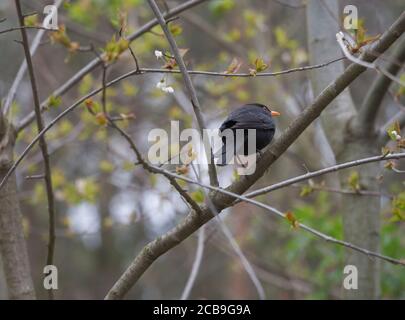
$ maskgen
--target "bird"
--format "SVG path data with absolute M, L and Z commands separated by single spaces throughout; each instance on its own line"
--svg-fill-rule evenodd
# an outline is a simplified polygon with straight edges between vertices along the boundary
M 261 152 L 272 140 L 274 136 L 276 128 L 273 117 L 280 116 L 279 112 L 270 110 L 267 106 L 259 103 L 248 103 L 232 111 L 222 124 L 219 129 L 222 140 L 222 147 L 214 156 L 219 159 L 217 163 L 218 166 L 223 166 L 228 165 L 233 156 L 243 155 L 246 156 L 253 153 L 249 151 L 248 144 L 248 129 L 255 129 L 256 137 L 256 147 L 253 152 L 254 153 Z M 234 147 L 231 154 L 227 155 L 227 141 L 225 129 L 230 129 L 234 139 Z M 243 142 L 237 141 L 237 129 L 243 129 Z M 242 145 L 243 143 L 243 152 L 241 152 Z

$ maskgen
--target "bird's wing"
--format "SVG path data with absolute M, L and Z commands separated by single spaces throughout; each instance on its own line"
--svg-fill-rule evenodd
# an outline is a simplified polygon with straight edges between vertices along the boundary
M 262 113 L 256 112 L 248 111 L 243 113 L 235 114 L 231 114 L 229 118 L 232 118 L 224 122 L 220 128 L 221 132 L 226 129 L 230 128 L 231 129 L 274 129 L 274 124 L 268 116 Z

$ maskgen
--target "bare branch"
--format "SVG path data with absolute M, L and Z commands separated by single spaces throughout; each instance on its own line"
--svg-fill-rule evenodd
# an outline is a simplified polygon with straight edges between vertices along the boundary
M 49 227 L 48 252 L 46 264 L 49 265 L 53 265 L 55 242 L 55 208 L 54 195 L 52 185 L 51 168 L 45 136 L 41 136 L 39 143 L 44 162 L 45 180 L 49 214 Z M 31 85 L 34 103 L 37 126 L 39 132 L 44 129 L 44 124 L 41 113 L 37 86 L 29 46 L 26 30 L 21 27 L 21 32 L 24 51 L 27 64 L 28 71 L 30 78 Z M 20 0 L 15 0 L 15 1 L 19 22 L 22 27 L 24 26 L 24 19 L 20 3 Z M 53 288 L 48 291 L 50 299 L 53 299 Z
M 348 162 L 336 165 L 316 171 L 307 173 L 293 178 L 288 179 L 283 181 L 264 188 L 262 188 L 246 194 L 246 197 L 250 198 L 265 194 L 297 183 L 329 173 L 334 172 L 352 167 L 363 165 L 369 163 L 394 159 L 398 159 L 405 158 L 405 151 L 404 153 L 400 153 L 384 155 L 375 156 Z
M 375 120 L 377 116 L 378 111 L 384 97 L 392 81 L 392 79 L 384 74 L 379 73 L 368 91 L 357 117 L 357 123 L 359 123 L 365 132 L 370 132 L 370 130 L 374 130 L 374 126 Z M 396 75 L 401 68 L 397 62 L 403 63 L 405 60 L 405 37 L 398 45 L 394 52 L 392 60 L 396 62 L 389 63 L 385 70 L 390 74 Z
M 405 86 L 405 84 L 401 79 L 396 77 L 386 70 L 377 65 L 373 60 L 373 62 L 369 62 L 364 60 L 360 58 L 355 57 L 349 50 L 345 42 L 344 33 L 340 32 L 336 34 L 337 41 L 346 57 L 351 61 L 364 67 L 368 68 L 373 69 L 387 77 L 391 80 L 397 82 L 400 86 Z
M 219 212 L 213 204 L 205 187 L 203 190 L 207 207 L 211 212 L 212 216 L 214 216 L 214 220 L 218 223 L 222 231 L 226 237 L 232 249 L 236 254 L 240 260 L 243 267 L 251 280 L 257 291 L 260 300 L 265 300 L 266 298 L 265 291 L 254 269 L 249 261 L 246 257 L 229 229 L 224 222 L 219 216 Z M 201 174 L 197 174 L 193 164 L 191 163 L 193 169 L 199 183 L 201 183 Z
M 261 72 L 254 75 L 250 73 L 231 73 L 208 71 L 188 70 L 187 73 L 191 75 L 198 75 L 209 76 L 230 78 L 235 77 L 247 77 L 251 78 L 258 77 L 270 77 L 283 75 L 302 71 L 306 71 L 325 67 L 333 63 L 346 59 L 345 57 L 340 57 L 321 64 L 312 65 L 294 68 L 284 70 L 275 72 Z M 140 74 L 153 73 L 162 73 L 177 74 L 181 74 L 180 70 L 173 69 L 171 70 L 167 69 L 147 68 L 139 68 Z
M 219 212 L 216 212 L 215 218 L 218 222 L 220 226 L 222 231 L 225 235 L 232 248 L 241 261 L 242 265 L 246 271 L 248 275 L 252 281 L 258 293 L 260 300 L 265 300 L 266 297 L 264 289 L 259 279 L 258 278 L 254 269 L 246 257 L 229 229 L 219 216 Z
M 318 191 L 323 191 L 332 193 L 336 193 L 349 195 L 362 196 L 383 197 L 385 197 L 391 199 L 394 197 L 392 195 L 386 194 L 376 191 L 363 190 L 359 190 L 341 189 L 328 186 L 320 185 L 311 185 L 300 184 L 296 185 L 291 185 L 291 187 L 300 188 L 302 188 L 308 186 L 311 190 Z
M 160 10 L 154 0 L 147 0 L 158 21 L 168 41 L 176 61 L 182 74 L 189 96 L 197 121 L 201 135 L 206 127 L 206 125 L 201 111 L 201 107 L 197 95 L 190 77 L 188 73 L 187 74 L 187 69 L 176 42 L 173 36 L 167 27 L 166 22 Z M 212 185 L 218 185 L 218 179 L 211 146 L 208 140 L 204 144 L 207 159 L 210 181 Z
M 195 257 L 189 277 L 180 299 L 183 300 L 187 300 L 190 294 L 192 288 L 195 282 L 202 260 L 204 250 L 205 234 L 205 226 L 202 226 L 199 231 L 198 236 L 198 241 L 196 253 Z
M 49 31 L 53 32 L 57 30 L 55 30 L 40 26 L 22 26 L 18 27 L 14 27 L 2 30 L 0 30 L 0 35 L 3 34 L 14 31 L 18 31 L 23 29 L 27 30 L 28 29 L 34 29 L 48 31 Z
M 119 299 L 123 297 L 147 269 L 155 259 L 166 252 L 173 246 L 179 243 L 186 238 L 193 232 L 212 218 L 212 211 L 207 207 L 203 209 L 204 215 L 195 216 L 191 212 L 186 219 L 171 231 L 146 245 L 123 274 L 117 281 L 104 299 Z M 251 203 L 286 220 L 286 215 L 273 207 L 218 187 L 207 185 L 183 176 L 155 167 L 155 171 L 160 171 L 162 174 L 194 184 L 218 193 L 224 194 L 235 199 Z M 334 238 L 301 223 L 298 224 L 300 228 L 328 242 L 334 243 L 373 257 L 395 264 L 405 266 L 405 261 L 392 258 L 357 246 L 351 243 Z M 184 229 L 184 224 L 188 224 L 188 228 Z

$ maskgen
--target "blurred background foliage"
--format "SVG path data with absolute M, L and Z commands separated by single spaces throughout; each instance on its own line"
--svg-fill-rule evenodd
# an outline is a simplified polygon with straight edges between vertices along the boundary
M 51 153 L 53 181 L 57 200 L 57 227 L 56 264 L 59 269 L 59 288 L 55 298 L 102 298 L 129 263 L 145 244 L 176 225 L 188 212 L 186 206 L 163 177 L 151 175 L 134 165 L 135 158 L 126 144 L 114 131 L 106 127 L 102 117 L 93 116 L 100 112 L 100 96 L 96 96 L 60 122 L 47 135 Z M 169 24 L 181 48 L 188 49 L 185 58 L 189 69 L 223 72 L 230 68 L 239 72 L 266 71 L 271 72 L 308 65 L 305 23 L 305 1 L 211 0 L 192 9 Z M 223 213 L 225 221 L 256 271 L 269 299 L 341 299 L 344 261 L 344 248 L 324 242 L 249 204 L 240 204 Z M 116 37 L 119 29 L 126 21 L 125 37 L 153 18 L 148 5 L 142 0 L 72 0 L 64 2 L 59 12 L 59 21 L 65 27 L 45 38 L 34 60 L 42 100 L 98 54 L 110 53 L 108 80 L 136 68 L 133 59 L 125 50 L 128 44 Z M 151 73 L 129 78 L 107 89 L 108 112 L 123 118 L 118 124 L 130 133 L 146 156 L 148 146 L 147 133 L 152 127 L 169 128 L 171 120 L 179 120 L 184 128 L 191 126 L 193 120 L 180 76 Z M 283 114 L 278 123 L 279 133 L 313 98 L 308 80 L 309 72 L 299 72 L 276 77 L 231 78 L 198 76 L 193 77 L 209 127 L 216 128 L 232 108 L 247 102 L 257 102 L 269 105 Z M 239 298 L 256 299 L 257 294 L 239 260 L 215 223 L 210 223 L 202 265 L 190 298 Z M 35 148 L 17 172 L 20 197 L 33 274 L 39 297 L 46 297 L 42 284 L 42 270 L 46 258 L 47 232 L 47 205 L 43 182 L 24 177 L 42 173 L 42 160 L 39 149 Z M 279 190 L 258 199 L 285 211 L 291 211 L 299 221 L 330 235 L 342 239 L 343 235 L 339 203 L 360 195 L 331 193 L 307 185 Z M 194 257 L 197 240 L 195 235 L 160 258 L 144 275 L 129 294 L 127 298 L 179 298 L 186 282 Z M 392 219 L 404 214 L 405 197 L 403 176 L 382 166 L 380 184 L 387 196 L 383 196 L 381 251 L 387 256 L 405 258 L 404 225 L 402 219 Z M 315 131 L 309 129 L 270 170 L 256 187 L 265 186 L 292 176 L 321 168 L 314 138 Z M 359 1 L 350 1 L 357 6 L 367 35 L 375 35 L 384 31 L 403 8 L 403 1 Z M 156 58 L 154 51 L 171 52 L 159 26 L 130 44 L 142 68 L 163 68 L 166 61 Z M 21 47 L 13 41 L 17 36 L 16 32 L 0 36 L 1 58 L 0 96 L 5 95 L 23 58 Z M 48 121 L 91 90 L 101 86 L 101 69 L 96 69 L 62 97 L 53 97 L 45 116 Z M 382 262 L 381 279 L 383 298 L 405 299 L 405 273 L 403 268 Z M 12 109 L 12 118 L 21 119 L 33 108 L 28 79 L 24 80 Z M 393 84 L 391 95 L 387 95 L 378 121 L 381 125 L 402 107 L 404 93 Z M 375 75 L 369 71 L 350 87 L 356 101 L 361 100 Z M 1 28 L 17 24 L 13 1 L 1 1 L 0 17 L 7 17 Z M 32 125 L 18 135 L 17 154 L 31 141 L 37 130 Z M 25 10 L 41 12 L 44 5 L 51 1 L 23 1 Z M 220 170 L 222 186 L 236 178 L 229 168 Z M 174 94 L 166 93 L 155 86 L 161 79 L 174 88 Z M 312 182 L 325 187 L 325 176 Z M 321 63 L 340 57 L 342 53 L 337 52 L 335 57 L 326 57 Z M 182 1 L 165 1 L 171 8 Z M 96 52 L 78 48 L 94 46 Z M 355 191 L 350 180 L 345 189 Z M 0 280 L 0 287 L 4 295 L 4 283 Z M 38 13 L 38 21 L 42 21 L 43 15 Z

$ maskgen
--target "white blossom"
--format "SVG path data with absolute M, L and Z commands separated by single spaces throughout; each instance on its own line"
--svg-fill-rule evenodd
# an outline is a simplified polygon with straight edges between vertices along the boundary
M 161 89 L 163 90 L 163 91 L 167 93 L 174 93 L 174 88 L 170 86 L 168 86 Z
M 174 88 L 170 86 L 168 86 L 165 80 L 166 79 L 164 79 L 160 80 L 156 85 L 156 89 L 157 88 L 163 91 L 163 92 L 170 93 L 174 93 Z
M 157 59 L 162 58 L 163 57 L 163 53 L 161 51 L 157 50 L 155 50 L 154 53 Z
M 397 141 L 401 140 L 402 139 L 401 135 L 398 134 L 396 130 L 392 130 L 394 131 L 391 131 L 391 135 L 394 136 Z

